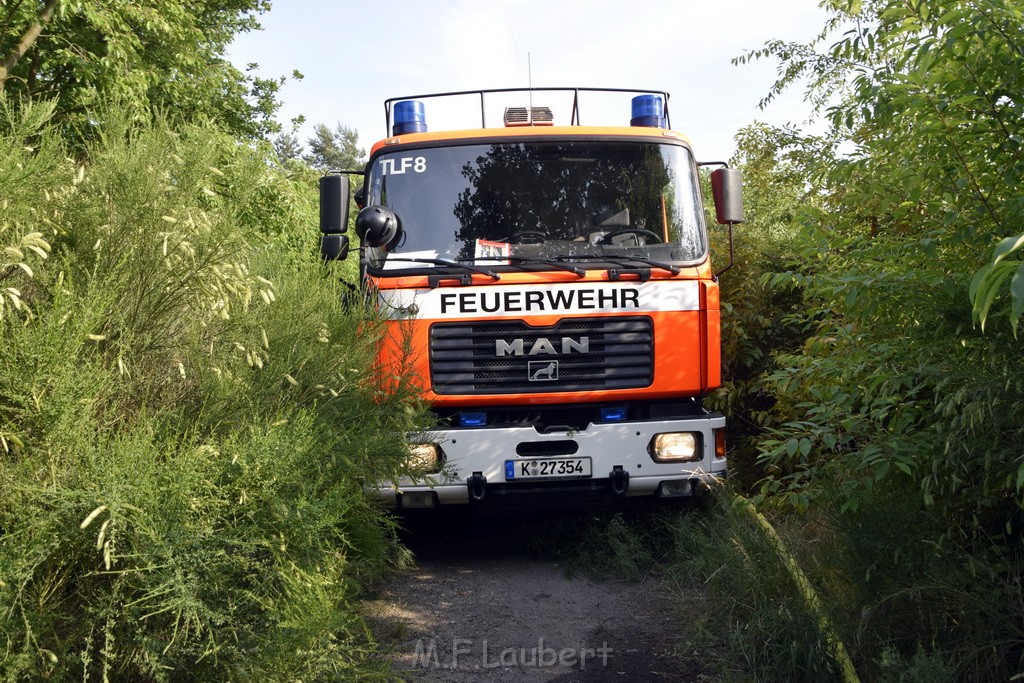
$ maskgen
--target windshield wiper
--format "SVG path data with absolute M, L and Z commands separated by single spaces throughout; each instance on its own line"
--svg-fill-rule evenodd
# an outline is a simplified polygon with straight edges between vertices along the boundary
M 479 268 L 450 260 L 437 258 L 406 257 L 396 256 L 388 256 L 386 261 L 425 263 L 447 267 L 456 268 L 475 273 L 486 275 L 496 281 L 501 279 L 501 275 L 492 270 Z
M 625 255 L 606 256 L 602 255 L 561 255 L 554 258 L 560 261 L 564 259 L 602 261 L 616 264 L 622 266 L 628 267 L 631 265 L 623 260 L 626 259 L 671 272 L 673 275 L 677 275 L 681 272 L 680 268 L 674 265 L 644 258 Z
M 680 268 L 674 265 L 662 262 L 634 256 L 624 255 L 613 257 L 616 259 L 627 259 L 645 264 L 650 266 L 669 271 L 674 275 L 677 275 L 681 272 Z M 621 263 L 621 261 L 616 260 L 615 263 Z
M 481 257 L 473 260 L 497 260 L 508 261 L 518 263 L 534 263 L 544 265 L 569 272 L 571 272 L 579 277 L 585 277 L 586 271 L 578 267 L 569 265 L 556 260 L 549 260 L 515 256 L 501 257 Z

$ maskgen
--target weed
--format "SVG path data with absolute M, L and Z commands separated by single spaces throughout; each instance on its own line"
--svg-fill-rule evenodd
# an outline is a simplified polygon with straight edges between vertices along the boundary
M 771 515 L 784 545 L 810 580 L 825 615 L 864 679 L 892 681 L 941 680 L 999 680 L 1009 678 L 1020 667 L 1024 634 L 1020 626 L 1020 558 L 1008 551 L 986 558 L 975 549 L 958 547 L 941 538 L 944 522 L 901 498 L 891 497 L 853 512 L 818 506 L 812 514 Z M 707 651 L 720 675 L 768 680 L 834 680 L 840 675 L 819 623 L 768 539 L 752 520 L 731 504 L 732 492 L 725 486 L 707 514 L 680 520 L 666 565 L 671 589 L 681 602 L 702 591 L 707 591 L 707 618 L 694 638 Z
M 342 303 L 343 289 L 310 250 L 296 250 L 291 235 L 314 224 L 314 189 L 279 176 L 255 148 L 241 147 L 215 130 L 122 122 L 115 112 L 98 112 L 104 125 L 81 168 L 64 156 L 38 116 L 0 138 L 0 177 L 13 177 L 16 164 L 24 166 L 18 192 L 4 195 L 3 240 L 41 231 L 52 250 L 45 261 L 35 251 L 30 286 L 24 269 L 0 270 L 0 290 L 16 278 L 28 314 L 0 319 L 0 458 L 0 678 L 109 680 L 247 680 L 385 677 L 371 637 L 353 606 L 355 596 L 390 567 L 398 548 L 391 523 L 363 497 L 362 482 L 397 472 L 404 450 L 402 434 L 418 417 L 401 394 L 381 395 L 372 384 L 374 322 Z M 18 152 L 29 132 L 38 138 L 35 155 Z

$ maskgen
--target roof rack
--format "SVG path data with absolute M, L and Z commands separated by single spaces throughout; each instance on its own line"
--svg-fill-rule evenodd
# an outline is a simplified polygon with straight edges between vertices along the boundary
M 573 93 L 573 98 L 570 125 L 581 126 L 579 111 L 579 93 L 630 93 L 636 95 L 649 94 L 662 95 L 664 103 L 665 128 L 671 128 L 668 105 L 669 93 L 654 89 L 629 89 L 607 88 L 569 87 L 528 87 L 519 88 L 486 89 L 412 95 L 385 99 L 385 113 L 388 136 L 391 136 L 393 120 L 393 103 L 409 100 L 420 100 L 455 96 L 478 95 L 480 99 L 480 128 L 486 128 L 486 117 L 485 110 L 486 96 L 502 93 L 509 93 L 558 92 Z

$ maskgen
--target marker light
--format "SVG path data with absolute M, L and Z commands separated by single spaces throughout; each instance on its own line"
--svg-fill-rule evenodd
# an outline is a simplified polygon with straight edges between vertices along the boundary
M 427 127 L 425 117 L 425 110 L 423 102 L 415 100 L 409 100 L 396 103 L 394 109 L 394 116 L 393 135 L 427 132 Z
M 665 128 L 665 123 L 663 100 L 661 96 L 648 94 L 636 96 L 632 100 L 632 113 L 631 126 L 635 126 Z
M 726 433 L 724 428 L 714 430 L 715 438 L 715 458 L 726 458 Z
M 600 418 L 602 422 L 621 422 L 627 420 L 627 408 L 623 407 L 606 407 L 600 409 Z
M 481 427 L 486 426 L 487 422 L 486 413 L 480 412 L 474 412 L 472 413 L 460 413 L 459 416 L 460 426 L 465 428 L 468 427 Z

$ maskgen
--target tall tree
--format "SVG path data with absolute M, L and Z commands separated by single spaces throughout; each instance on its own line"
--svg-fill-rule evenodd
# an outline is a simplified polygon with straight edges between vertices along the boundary
M 365 162 L 365 151 L 358 146 L 358 132 L 354 129 L 339 123 L 332 131 L 326 124 L 320 123 L 314 127 L 314 135 L 307 140 L 310 151 L 302 157 L 309 165 L 320 170 L 336 169 L 343 170 L 355 170 L 361 168 Z
M 279 128 L 273 117 L 278 105 L 276 96 L 283 79 L 256 78 L 250 70 L 243 73 L 223 58 L 227 46 L 237 34 L 260 28 L 255 16 L 269 8 L 269 0 L 81 0 L 77 2 L 10 0 L 0 12 L 0 90 L 9 97 L 59 100 L 53 121 L 84 137 L 91 121 L 85 111 L 96 102 L 113 100 L 140 111 L 159 110 L 172 119 L 213 122 L 237 135 L 249 138 L 263 137 Z
M 275 151 L 279 162 L 283 164 L 288 161 L 298 159 L 302 156 L 302 146 L 298 138 L 294 133 L 282 132 L 275 137 L 273 143 Z

